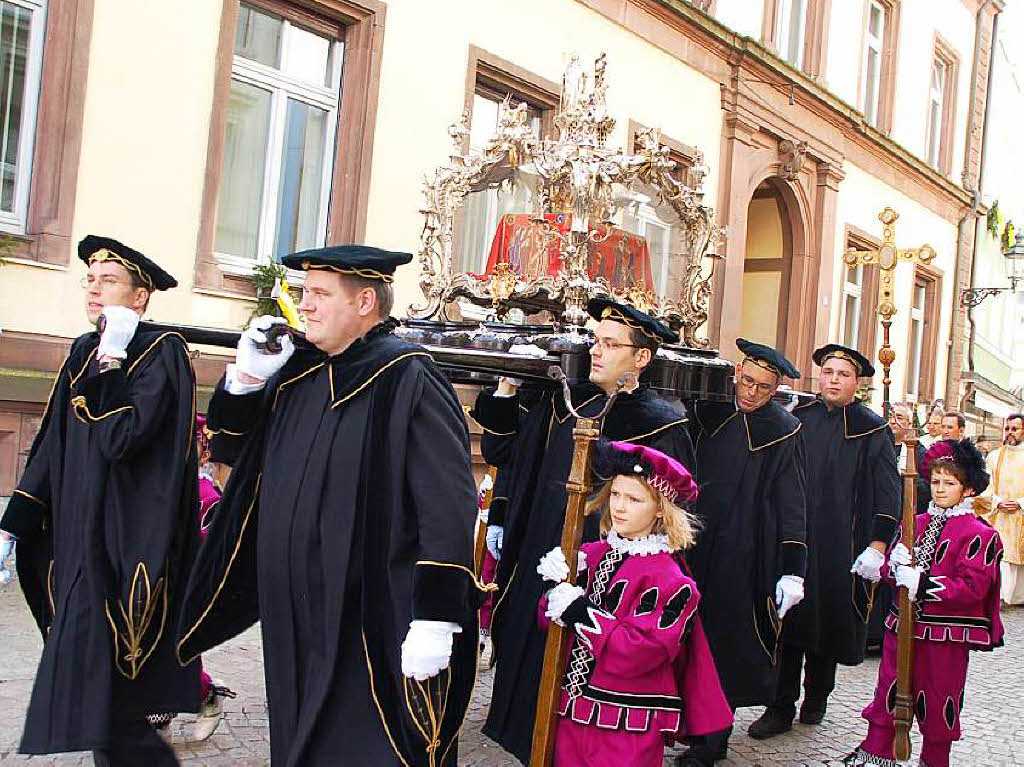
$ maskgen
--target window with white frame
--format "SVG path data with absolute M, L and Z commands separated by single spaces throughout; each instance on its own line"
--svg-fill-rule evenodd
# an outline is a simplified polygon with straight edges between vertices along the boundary
M 670 296 L 671 290 L 670 279 L 672 275 L 670 268 L 673 250 L 673 242 L 677 235 L 674 225 L 659 217 L 657 210 L 647 203 L 636 206 L 630 227 L 634 233 L 644 238 L 648 247 L 655 293 L 662 296 Z M 627 212 L 627 227 L 629 222 Z
M 885 9 L 880 3 L 870 0 L 868 22 L 865 37 L 865 46 L 863 68 L 864 76 L 862 102 L 861 106 L 866 119 L 873 126 L 877 125 L 881 81 L 882 59 L 886 19 Z
M 919 385 L 921 378 L 922 361 L 924 344 L 925 312 L 925 305 L 927 297 L 927 286 L 919 282 L 915 282 L 910 313 L 909 346 L 906 390 L 908 399 L 916 400 L 920 394 Z
M 927 134 L 927 162 L 932 166 L 938 169 L 940 163 L 946 84 L 946 80 L 948 76 L 948 64 L 939 57 L 935 57 L 933 61 L 929 99 Z
M 455 255 L 454 271 L 460 272 L 482 273 L 485 269 L 492 242 L 502 215 L 533 212 L 528 198 L 528 188 L 523 184 L 518 184 L 510 188 L 484 190 L 470 194 L 465 199 L 463 209 L 461 245 Z M 479 84 L 474 94 L 470 130 L 470 150 L 482 151 L 494 134 L 498 123 L 499 107 L 507 95 L 497 90 Z M 529 123 L 531 131 L 540 139 L 542 128 L 542 109 L 528 104 Z M 513 105 L 521 101 L 513 97 Z
M 325 244 L 343 55 L 343 43 L 256 7 L 242 4 L 239 10 L 232 69 L 214 248 L 218 261 L 230 271 L 233 265 L 244 271 L 255 261 L 277 260 L 288 253 Z
M 776 11 L 776 35 L 777 49 L 780 56 L 793 66 L 802 69 L 806 20 L 806 0 L 777 0 Z
M 0 5 L 0 118 L 2 165 L 0 169 L 0 229 L 18 233 L 24 232 L 28 206 L 45 26 L 46 0 L 1 0 Z
M 864 264 L 846 265 L 844 272 L 842 294 L 842 304 L 840 310 L 840 321 L 841 343 L 851 348 L 858 348 L 863 300 L 864 280 Z

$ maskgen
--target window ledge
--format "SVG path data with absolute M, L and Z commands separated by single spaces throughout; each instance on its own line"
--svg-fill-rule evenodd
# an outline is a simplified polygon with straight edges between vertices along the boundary
M 217 265 L 225 274 L 241 278 L 250 278 L 254 272 L 254 266 L 261 262 L 248 258 L 224 254 L 214 253 L 214 259 Z M 300 286 L 304 284 L 305 278 L 305 271 L 288 268 L 286 272 L 286 278 L 290 286 Z M 206 292 L 215 293 L 217 292 L 208 290 Z
M 39 268 L 53 271 L 68 272 L 68 265 L 51 264 L 51 263 L 18 257 L 13 257 L 3 256 L 4 262 L 8 264 L 16 264 L 26 266 Z

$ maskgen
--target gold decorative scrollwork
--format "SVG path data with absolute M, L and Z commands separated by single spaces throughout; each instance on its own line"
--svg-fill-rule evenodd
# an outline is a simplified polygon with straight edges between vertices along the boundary
M 483 149 L 464 150 L 464 141 L 470 130 L 468 113 L 448 130 L 454 144 L 450 160 L 425 181 L 424 221 L 419 254 L 423 302 L 410 307 L 410 317 L 433 318 L 451 301 L 462 299 L 503 312 L 512 305 L 547 308 L 557 312 L 567 324 L 582 325 L 587 319 L 585 306 L 589 298 L 611 292 L 606 279 L 588 273 L 588 249 L 609 236 L 614 219 L 634 188 L 654 189 L 656 206 L 670 212 L 680 233 L 680 246 L 673 256 L 681 261 L 673 291 L 679 299 L 633 293 L 635 299 L 645 301 L 646 309 L 679 330 L 684 344 L 705 348 L 709 344 L 696 333 L 707 322 L 714 264 L 725 231 L 715 225 L 713 208 L 703 204 L 702 180 L 707 171 L 700 155 L 682 183 L 673 176 L 676 166 L 655 130 L 641 131 L 635 155 L 606 146 L 615 123 L 606 110 L 605 57 L 602 53 L 589 74 L 573 56 L 563 77 L 560 107 L 554 119 L 559 137 L 538 139 L 531 129 L 526 104 L 513 105 L 509 96 L 499 107 L 497 129 Z M 534 187 L 532 219 L 543 227 L 544 214 L 565 213 L 571 216 L 567 233 L 548 226 L 552 245 L 561 256 L 558 274 L 519 274 L 507 264 L 499 264 L 488 279 L 453 270 L 453 238 L 456 215 L 469 193 L 491 188 L 505 188 L 528 175 Z

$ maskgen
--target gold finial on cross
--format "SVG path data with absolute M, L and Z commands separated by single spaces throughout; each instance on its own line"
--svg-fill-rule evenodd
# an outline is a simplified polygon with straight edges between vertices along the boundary
M 877 265 L 880 271 L 878 313 L 882 317 L 883 343 L 878 353 L 878 358 L 883 368 L 883 412 L 888 418 L 890 405 L 889 387 L 891 382 L 889 374 L 891 365 L 896 356 L 889 344 L 889 334 L 892 318 L 897 312 L 894 296 L 894 274 L 896 266 L 901 262 L 929 264 L 936 257 L 936 251 L 927 243 L 917 248 L 901 249 L 896 246 L 894 225 L 900 215 L 890 207 L 886 207 L 877 217 L 883 226 L 883 239 L 878 248 L 873 250 L 847 249 L 842 259 L 847 266 L 864 265 Z
M 848 249 L 843 256 L 844 263 L 851 266 L 859 264 L 878 264 L 880 272 L 878 313 L 888 321 L 897 311 L 893 297 L 894 285 L 893 274 L 898 263 L 903 262 L 928 264 L 936 257 L 936 251 L 927 243 L 918 248 L 898 249 L 894 241 L 895 233 L 894 226 L 900 215 L 890 207 L 886 207 L 877 217 L 883 225 L 883 240 L 876 250 L 864 250 Z

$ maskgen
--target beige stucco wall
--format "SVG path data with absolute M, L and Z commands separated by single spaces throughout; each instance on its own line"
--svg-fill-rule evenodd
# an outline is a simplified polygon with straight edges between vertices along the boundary
M 237 326 L 235 306 L 245 305 L 202 296 L 191 291 L 207 148 L 214 65 L 220 18 L 220 4 L 209 0 L 181 0 L 173 5 L 125 0 L 98 0 L 95 5 L 73 235 L 73 242 L 90 233 L 114 236 L 151 256 L 178 279 L 180 288 L 153 296 L 148 316 L 157 320 Z M 79 281 L 86 269 L 74 256 L 67 270 L 55 270 L 15 264 L 5 268 L 4 283 L 16 286 L 16 294 L 0 308 L 0 325 L 7 329 L 73 337 L 87 330 Z
M 955 262 L 957 233 L 956 227 L 907 197 L 895 191 L 852 163 L 844 165 L 846 176 L 840 185 L 836 221 L 836 268 L 833 275 L 833 297 L 830 313 L 831 338 L 838 338 L 842 271 L 842 255 L 845 248 L 845 225 L 855 226 L 881 239 L 882 226 L 876 217 L 885 206 L 891 207 L 901 215 L 895 226 L 896 247 L 907 248 L 930 244 L 938 253 L 930 265 L 942 272 L 941 301 L 935 364 L 935 390 L 929 393 L 921 392 L 921 398 L 944 397 L 954 287 L 953 271 Z M 908 263 L 897 266 L 895 280 L 895 302 L 899 311 L 893 319 L 889 342 L 897 355 L 892 370 L 891 392 L 894 400 L 902 397 L 905 389 L 907 360 L 909 344 L 909 313 L 915 269 Z M 875 379 L 880 403 L 880 375 Z M 882 335 L 880 328 L 877 337 L 877 345 L 881 347 Z M 877 347 L 871 359 L 877 360 Z
M 973 59 L 975 17 L 961 0 L 928 0 L 928 2 L 902 2 L 901 9 L 892 137 L 917 156 L 925 157 L 927 143 L 927 107 L 936 34 L 952 47 L 959 58 L 956 115 L 952 139 L 952 179 L 959 181 L 963 165 L 964 141 L 968 113 L 970 75 Z M 860 108 L 868 0 L 844 0 L 830 5 L 828 56 L 825 85 L 846 102 Z

